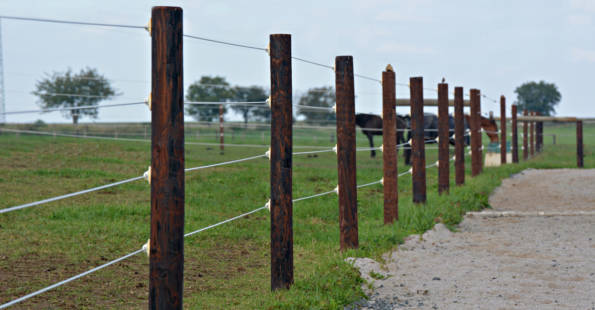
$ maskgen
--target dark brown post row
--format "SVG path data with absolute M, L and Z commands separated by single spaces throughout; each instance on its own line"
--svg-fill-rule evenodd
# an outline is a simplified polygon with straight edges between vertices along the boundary
M 455 87 L 454 98 L 454 107 L 455 111 L 454 115 L 455 121 L 455 181 L 456 185 L 463 185 L 465 180 L 465 140 L 466 140 L 464 124 L 463 99 L 463 87 Z
M 470 119 L 469 123 L 471 134 L 471 165 L 472 171 L 471 173 L 472 177 L 476 176 L 480 173 L 481 169 L 481 152 L 480 154 L 481 140 L 480 113 L 479 109 L 480 101 L 479 102 L 480 95 L 479 90 L 475 89 L 470 89 Z
M 584 166 L 583 142 L 583 125 L 582 120 L 578 120 L 576 123 L 576 127 L 577 147 L 577 165 L 579 168 L 583 168 Z
M 151 192 L 151 214 L 149 296 L 149 309 L 183 309 L 184 215 L 185 184 L 184 179 L 184 154 L 183 55 L 182 37 L 183 15 L 182 9 L 178 7 L 153 7 L 152 12 L 152 113 Z
M 396 115 L 395 104 L 396 106 L 395 75 L 392 66 L 388 65 L 382 75 L 383 101 L 382 117 L 383 123 L 383 167 L 384 173 L 383 177 L 384 205 L 384 224 L 388 224 L 392 223 L 398 219 L 398 182 L 397 178 L 398 174 L 396 139 Z
M 271 136 L 270 169 L 271 203 L 270 201 L 271 239 L 271 290 L 286 289 L 294 282 L 293 271 L 293 241 L 292 218 L 292 80 L 291 53 L 291 36 L 287 34 L 272 34 L 270 38 L 271 103 Z
M 224 109 L 222 104 L 220 105 L 219 106 L 219 130 L 220 154 L 224 154 L 224 136 L 223 115 L 223 111 Z
M 538 152 L 542 152 L 543 150 L 543 122 L 541 121 L 537 122 L 536 123 L 536 151 Z M 538 116 L 541 114 L 538 112 L 535 114 Z
M 444 83 L 440 83 L 438 86 L 438 157 L 438 193 L 448 193 L 449 189 L 449 182 L 450 178 L 449 171 L 450 166 L 449 161 L 450 161 L 449 146 L 449 116 L 448 111 L 449 107 L 448 96 L 448 84 Z
M 338 165 L 338 181 L 339 209 L 340 233 L 340 246 L 341 250 L 358 247 L 357 195 L 356 172 L 356 149 L 355 126 L 355 105 L 353 63 L 353 56 L 338 56 L 335 60 L 336 90 L 337 151 Z
M 531 121 L 529 125 L 530 125 L 529 133 L 530 137 L 530 144 L 529 142 L 530 148 L 530 153 L 531 157 L 533 157 L 535 152 L 535 122 L 533 121 Z M 529 116 L 535 116 L 535 112 L 530 112 Z
M 513 163 L 517 163 L 519 162 L 518 141 L 517 110 L 517 106 L 512 104 L 511 109 L 511 115 L 512 137 L 512 143 L 511 147 L 512 155 L 512 161 Z
M 528 158 L 529 151 L 528 144 L 528 122 L 524 121 L 523 122 L 523 160 L 527 160 Z M 528 112 L 525 108 L 525 110 L 523 110 L 523 116 L 528 116 Z
M 507 160 L 507 139 L 506 132 L 507 134 L 506 126 L 507 128 L 506 117 L 506 100 L 504 96 L 500 96 L 500 113 L 501 117 L 500 122 L 501 122 L 500 127 L 501 127 L 500 132 L 500 141 L 501 164 L 506 164 Z
M 410 80 L 411 130 L 412 136 L 411 141 L 412 179 L 413 201 L 415 203 L 426 203 L 426 182 L 425 159 L 424 121 L 423 81 L 423 77 L 412 77 Z

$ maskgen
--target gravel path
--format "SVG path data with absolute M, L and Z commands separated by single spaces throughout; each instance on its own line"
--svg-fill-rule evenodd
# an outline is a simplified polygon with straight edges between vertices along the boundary
M 422 236 L 411 236 L 395 252 L 384 254 L 385 265 L 380 264 L 370 259 L 349 259 L 360 271 L 365 279 L 372 284 L 372 290 L 365 286 L 370 298 L 350 306 L 345 309 L 595 309 L 595 169 L 587 170 L 562 169 L 558 170 L 527 170 L 507 180 L 490 196 L 490 204 L 495 210 L 466 216 L 460 227 L 459 232 L 453 233 L 440 224 Z M 498 211 L 512 211 L 499 217 Z M 539 214 L 557 214 L 554 216 L 544 216 Z

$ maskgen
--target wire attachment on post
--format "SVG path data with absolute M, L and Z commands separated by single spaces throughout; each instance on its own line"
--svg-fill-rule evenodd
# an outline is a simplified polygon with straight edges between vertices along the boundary
M 144 28 L 149 34 L 149 36 L 152 36 L 152 19 L 150 18 L 148 23 Z
M 339 194 L 339 185 L 338 185 L 333 189 L 333 193 L 334 192 L 337 194 Z
M 150 239 L 148 239 L 146 243 L 142 246 L 142 250 L 145 252 L 148 257 L 150 257 Z
M 271 106 L 271 96 L 270 96 L 265 100 L 267 101 L 265 101 L 269 108 L 271 108 L 272 104 Z
M 271 211 L 270 207 L 271 205 L 271 201 L 270 198 L 264 206 L 269 212 Z
M 270 161 L 271 157 L 271 149 L 269 146 L 269 148 L 265 153 L 265 155 Z
M 149 108 L 149 110 L 152 110 L 152 93 L 149 93 L 149 95 L 147 99 L 146 98 L 145 103 Z
M 147 171 L 145 173 L 144 171 L 143 177 L 150 185 L 151 183 L 151 166 L 149 166 Z

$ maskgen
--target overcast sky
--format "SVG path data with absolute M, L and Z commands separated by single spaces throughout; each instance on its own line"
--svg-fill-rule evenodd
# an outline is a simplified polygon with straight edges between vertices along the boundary
M 292 35 L 293 55 L 332 65 L 336 55 L 353 55 L 356 73 L 380 78 L 382 70 L 390 63 L 396 70 L 397 82 L 407 83 L 411 76 L 424 76 L 424 87 L 434 88 L 443 76 L 451 87 L 477 88 L 495 100 L 506 95 L 508 106 L 515 100 L 514 88 L 525 82 L 543 80 L 557 84 L 563 97 L 556 114 L 563 116 L 595 117 L 595 106 L 592 91 L 595 68 L 595 0 L 453 1 L 424 0 L 408 1 L 367 0 L 363 1 L 190 1 L 81 0 L 1 0 L 0 15 L 139 25 L 147 25 L 153 5 L 175 5 L 184 8 L 184 33 L 265 47 L 271 33 L 288 33 Z M 150 37 L 143 29 L 122 29 L 2 20 L 2 40 L 7 111 L 37 109 L 36 97 L 30 94 L 37 80 L 46 72 L 63 71 L 70 67 L 76 71 L 87 66 L 96 68 L 110 79 L 122 95 L 104 104 L 144 100 L 150 90 Z M 266 52 L 219 45 L 185 38 L 184 45 L 184 82 L 186 87 L 204 75 L 222 75 L 233 85 L 259 85 L 269 88 L 269 61 Z M 331 70 L 293 62 L 293 93 L 304 91 L 311 87 L 334 85 L 334 74 Z M 377 113 L 381 112 L 381 86 L 376 82 L 356 78 L 356 111 Z M 149 121 L 150 115 L 145 106 L 100 109 L 98 121 Z M 24 115 L 7 115 L 8 122 L 29 122 L 41 119 L 48 122 L 67 121 L 58 113 Z M 499 113 L 498 105 L 482 97 L 482 110 Z M 406 87 L 397 87 L 397 98 L 409 98 L 409 92 Z M 435 93 L 426 90 L 425 97 L 436 97 Z M 398 113 L 406 113 L 408 108 L 399 108 Z

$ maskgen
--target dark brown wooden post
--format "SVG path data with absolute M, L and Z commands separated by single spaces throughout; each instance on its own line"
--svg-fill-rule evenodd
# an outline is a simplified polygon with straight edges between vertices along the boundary
M 224 136 L 223 113 L 224 109 L 222 104 L 220 105 L 219 106 L 219 134 L 220 150 L 220 154 L 224 154 Z
M 480 112 L 479 108 L 480 102 L 480 95 L 479 90 L 475 89 L 470 89 L 470 119 L 469 123 L 471 134 L 471 165 L 472 171 L 471 176 L 473 177 L 478 175 L 481 171 L 481 161 L 482 161 L 480 149 L 481 145 L 481 139 Z
M 426 203 L 426 187 L 425 154 L 424 125 L 424 112 L 423 89 L 423 77 L 411 77 L 410 82 L 411 130 L 412 136 L 411 141 L 412 180 L 413 200 L 414 203 Z
M 579 168 L 583 168 L 584 166 L 583 142 L 583 125 L 582 120 L 578 120 L 576 123 L 576 127 L 577 147 L 577 165 Z
M 500 133 L 500 146 L 501 160 L 501 164 L 506 164 L 507 160 L 507 139 L 506 132 L 507 134 L 506 126 L 507 128 L 506 117 L 506 100 L 504 96 L 500 96 L 500 116 L 501 114 L 500 123 L 500 128 L 501 126 Z
M 183 309 L 184 217 L 185 184 L 184 179 L 184 145 L 183 46 L 183 13 L 180 7 L 152 7 L 152 113 L 151 209 L 149 309 Z
M 538 121 L 537 123 L 536 121 L 536 151 L 538 152 L 542 152 L 543 150 L 543 123 L 542 121 Z M 538 112 L 535 114 L 538 116 L 542 115 Z
M 523 160 L 527 160 L 529 155 L 528 140 L 528 123 L 527 121 L 523 121 Z M 528 112 L 525 108 L 525 110 L 523 110 L 523 116 L 528 116 Z
M 392 66 L 388 65 L 382 75 L 383 101 L 382 120 L 383 118 L 383 167 L 384 173 L 383 177 L 384 195 L 384 224 L 388 224 L 392 223 L 398 219 L 398 179 L 396 137 L 396 115 L 395 104 L 396 106 L 395 75 Z
M 450 178 L 449 171 L 450 164 L 449 163 L 450 159 L 449 148 L 449 116 L 448 111 L 449 107 L 448 92 L 448 84 L 444 83 L 440 83 L 438 86 L 438 157 L 438 191 L 440 194 L 449 192 L 449 182 Z
M 271 235 L 271 290 L 288 289 L 294 281 L 293 262 L 292 198 L 292 81 L 291 52 L 291 36 L 287 34 L 272 34 L 270 38 L 271 103 L 271 135 L 270 172 L 271 200 L 270 205 Z
M 531 157 L 533 157 L 535 152 L 535 122 L 533 121 L 531 121 L 529 125 L 530 125 L 530 153 Z M 535 116 L 535 112 L 530 112 L 529 116 Z
M 517 115 L 517 108 L 516 104 L 511 106 L 511 110 L 512 142 L 511 148 L 512 154 L 512 159 L 513 163 L 517 163 L 519 162 L 518 141 L 518 136 Z
M 465 155 L 464 151 L 465 147 L 465 139 L 464 116 L 463 107 L 464 103 L 463 94 L 463 87 L 455 87 L 454 100 L 454 107 L 455 111 L 454 115 L 455 121 L 455 181 L 456 185 L 464 185 L 465 179 Z
M 353 63 L 353 56 L 338 56 L 335 60 L 336 90 L 337 151 L 338 165 L 338 183 L 339 205 L 340 237 L 340 246 L 341 250 L 358 247 L 357 197 L 356 170 L 356 149 L 355 126 L 355 105 Z

